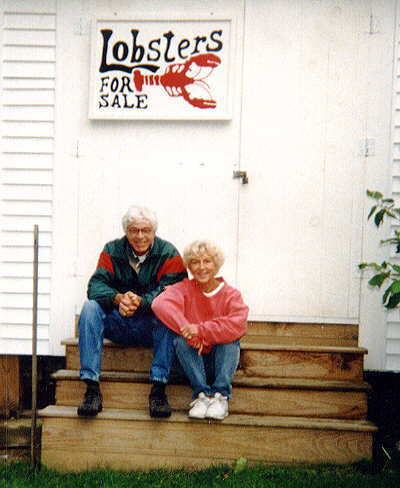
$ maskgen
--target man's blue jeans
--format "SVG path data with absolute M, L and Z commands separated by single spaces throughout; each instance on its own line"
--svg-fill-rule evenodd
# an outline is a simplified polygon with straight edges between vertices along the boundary
M 153 359 L 150 372 L 150 380 L 164 383 L 168 382 L 172 365 L 176 356 L 174 350 L 173 341 L 176 335 L 154 316 L 152 312 L 143 313 L 137 312 L 131 317 L 122 317 L 116 309 L 107 314 L 95 300 L 88 300 L 84 303 L 79 322 L 79 343 L 81 368 L 80 375 L 81 380 L 89 379 L 98 382 L 100 377 L 103 346 L 103 339 L 106 338 L 115 343 L 126 346 L 140 346 L 153 348 Z
M 232 379 L 239 363 L 240 351 L 240 341 L 238 340 L 230 343 L 214 345 L 209 354 L 198 355 L 197 349 L 192 348 L 182 336 L 176 336 L 174 343 L 178 359 L 192 387 L 193 393 L 193 398 L 197 398 L 201 392 L 208 396 L 212 396 L 218 392 L 230 399 L 232 395 L 231 388 Z

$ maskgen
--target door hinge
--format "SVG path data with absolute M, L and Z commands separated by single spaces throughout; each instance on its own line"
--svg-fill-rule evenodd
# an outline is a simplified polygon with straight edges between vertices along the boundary
M 364 157 L 368 157 L 375 156 L 375 139 L 369 138 L 365 138 L 367 139 L 362 139 L 360 142 L 360 148 L 359 155 Z
M 248 182 L 248 176 L 246 171 L 233 171 L 233 178 L 235 179 L 239 178 L 242 179 L 242 184 L 247 184 Z

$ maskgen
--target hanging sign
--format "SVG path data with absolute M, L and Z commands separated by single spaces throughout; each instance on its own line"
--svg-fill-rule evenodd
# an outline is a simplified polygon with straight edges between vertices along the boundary
M 93 22 L 89 111 L 89 117 L 95 119 L 231 119 L 232 101 L 232 20 L 106 20 L 98 19 Z

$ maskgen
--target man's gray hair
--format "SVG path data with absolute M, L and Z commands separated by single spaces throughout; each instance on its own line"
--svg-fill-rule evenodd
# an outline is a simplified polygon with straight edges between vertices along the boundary
M 157 216 L 156 216 L 155 212 L 145 207 L 133 205 L 128 208 L 128 209 L 122 218 L 122 226 L 125 233 L 126 234 L 128 226 L 134 221 L 147 220 L 151 225 L 154 231 L 156 231 L 158 226 Z

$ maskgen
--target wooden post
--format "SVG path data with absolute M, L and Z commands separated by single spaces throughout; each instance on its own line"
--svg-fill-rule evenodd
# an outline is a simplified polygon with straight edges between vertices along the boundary
M 37 313 L 38 291 L 38 225 L 34 225 L 34 248 L 33 271 L 33 304 L 32 327 L 32 395 L 31 440 L 31 463 L 35 469 L 37 465 L 37 420 Z

